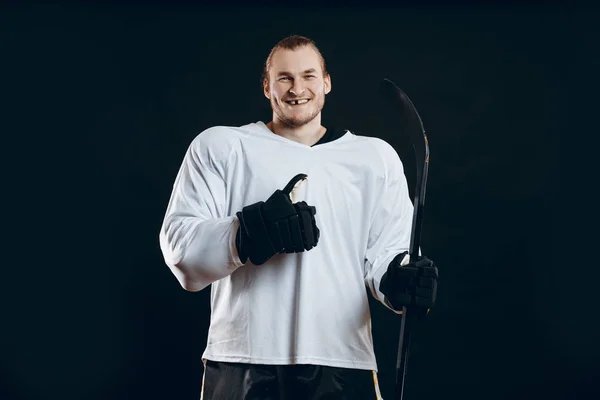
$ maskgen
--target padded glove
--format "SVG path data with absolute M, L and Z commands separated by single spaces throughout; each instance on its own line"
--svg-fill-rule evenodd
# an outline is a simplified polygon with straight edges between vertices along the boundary
M 426 314 L 434 305 L 436 300 L 437 290 L 438 269 L 432 261 L 423 256 L 419 256 L 418 261 L 414 263 L 408 262 L 408 257 L 406 258 L 405 265 L 400 265 L 409 252 L 405 252 L 395 257 L 389 265 L 387 270 L 382 277 L 380 284 L 380 290 L 385 296 L 394 310 L 401 311 L 403 306 L 410 307 L 416 310 L 421 314 Z
M 294 204 L 289 196 L 296 185 L 307 178 L 307 174 L 298 174 L 287 184 L 283 190 L 277 190 L 264 202 L 258 202 L 245 207 L 236 214 L 241 223 L 236 236 L 236 244 L 240 259 L 244 263 L 249 259 L 254 265 L 260 265 L 266 262 L 274 255 L 280 253 L 296 253 L 309 250 L 317 245 L 320 233 L 315 220 L 316 208 L 303 201 Z

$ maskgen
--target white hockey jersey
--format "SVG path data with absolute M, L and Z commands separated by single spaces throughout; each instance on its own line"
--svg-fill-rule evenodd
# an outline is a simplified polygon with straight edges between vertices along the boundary
M 390 308 L 379 289 L 379 282 L 391 260 L 409 247 L 413 207 L 410 200 L 401 160 L 392 147 L 381 139 L 356 135 L 348 131 L 339 139 L 310 147 L 274 134 L 262 121 L 239 127 L 212 127 L 198 135 L 189 147 L 177 176 L 160 233 L 160 245 L 166 263 L 186 290 L 197 291 L 211 285 L 211 317 L 207 346 L 202 358 L 218 361 L 266 364 L 312 364 L 370 370 L 377 370 L 372 340 L 370 311 L 365 284 L 377 299 Z M 235 214 L 245 206 L 265 200 L 277 189 L 281 189 L 298 173 L 307 173 L 308 179 L 294 194 L 294 202 L 303 200 L 317 209 L 316 222 L 321 234 L 317 247 L 302 253 L 276 255 L 260 266 L 240 262 L 235 244 L 235 238 L 239 223 Z

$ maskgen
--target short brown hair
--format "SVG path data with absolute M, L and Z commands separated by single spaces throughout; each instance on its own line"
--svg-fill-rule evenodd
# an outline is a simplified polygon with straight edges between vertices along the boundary
M 269 71 L 274 53 L 279 49 L 295 50 L 298 48 L 306 46 L 311 46 L 316 51 L 320 58 L 323 76 L 328 74 L 324 57 L 323 56 L 313 40 L 303 36 L 297 35 L 292 35 L 280 40 L 271 50 L 264 65 L 261 83 L 265 81 L 269 81 Z

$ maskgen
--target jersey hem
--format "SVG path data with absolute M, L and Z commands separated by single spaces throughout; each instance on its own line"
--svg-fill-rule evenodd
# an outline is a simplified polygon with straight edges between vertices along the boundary
M 203 362 L 207 360 L 218 362 L 229 362 L 255 364 L 280 365 L 310 364 L 342 368 L 347 368 L 374 371 L 378 372 L 376 363 L 368 362 L 341 360 L 313 357 L 273 358 L 253 357 L 229 355 L 222 355 L 206 353 L 202 357 Z

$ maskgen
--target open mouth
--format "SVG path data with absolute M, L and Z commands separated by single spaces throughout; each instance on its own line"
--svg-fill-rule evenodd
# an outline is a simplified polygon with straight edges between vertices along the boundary
M 292 100 L 284 101 L 288 104 L 293 105 L 302 105 L 307 103 L 311 100 L 309 99 L 299 99 L 297 100 Z

